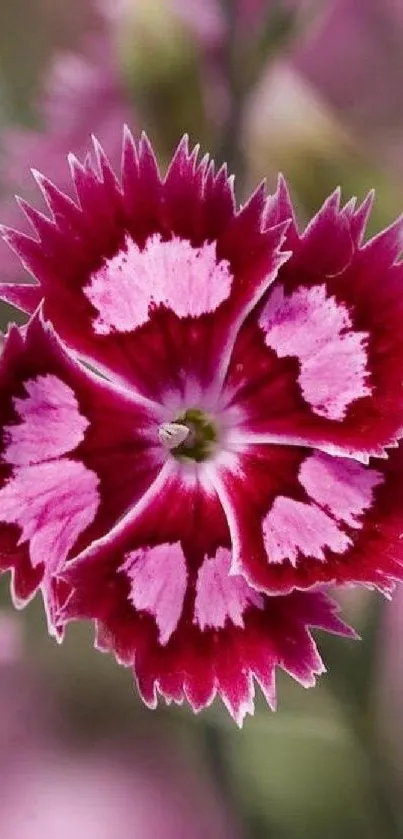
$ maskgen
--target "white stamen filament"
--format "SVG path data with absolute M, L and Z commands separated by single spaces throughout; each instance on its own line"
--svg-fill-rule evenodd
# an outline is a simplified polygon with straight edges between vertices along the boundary
M 173 422 L 164 423 L 160 426 L 158 431 L 159 439 L 167 449 L 171 450 L 176 448 L 186 440 L 191 430 L 186 426 L 182 424 Z

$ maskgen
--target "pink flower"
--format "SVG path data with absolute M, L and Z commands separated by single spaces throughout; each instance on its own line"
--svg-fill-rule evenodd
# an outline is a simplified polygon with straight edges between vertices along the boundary
M 286 187 L 281 179 L 274 197 L 260 189 L 237 211 L 230 178 L 181 142 L 163 180 L 146 138 L 136 148 L 129 132 L 125 133 L 121 187 L 96 141 L 95 164 L 70 159 L 78 199 L 75 203 L 41 175 L 37 178 L 52 215 L 50 219 L 24 206 L 38 238 L 8 230 L 4 235 L 39 282 L 35 285 L 2 285 L 1 295 L 33 315 L 25 335 L 11 328 L 2 358 L 0 528 L 1 563 L 14 569 L 14 597 L 23 601 L 41 586 L 52 630 L 75 618 L 96 619 L 98 648 L 113 650 L 119 661 L 134 668 L 142 698 L 154 708 L 159 692 L 167 701 L 187 699 L 197 711 L 219 694 L 237 721 L 253 709 L 254 677 L 273 706 L 275 666 L 282 666 L 306 687 L 323 668 L 308 628 L 315 626 L 349 635 L 319 584 L 359 582 L 389 591 L 402 575 L 402 483 L 403 373 L 401 221 L 363 245 L 362 240 L 371 201 L 340 207 L 338 192 L 330 197 L 302 235 L 298 232 Z
M 7 770 L 4 774 L 0 799 L 0 833 L 8 839 L 41 839 L 45 836 L 55 836 L 59 839 L 107 839 L 184 839 L 190 836 L 200 839 L 210 835 L 220 839 L 234 839 L 237 833 L 202 765 L 192 765 L 172 738 L 165 737 L 133 736 L 125 749 L 110 745 L 95 749 L 75 748 L 69 743 L 62 745 L 51 730 L 42 734 L 36 730 L 33 743 L 32 732 L 36 722 L 31 713 L 28 747 L 26 737 L 21 741 L 21 720 L 9 752 L 2 755 Z M 18 695 L 14 699 L 18 706 L 21 699 Z
M 130 715 L 130 731 L 115 711 L 123 705 L 108 702 L 111 724 L 100 739 L 90 722 L 83 739 L 81 726 L 87 722 L 88 710 L 99 703 L 99 682 L 95 687 L 88 673 L 84 675 L 85 695 L 84 706 L 81 672 L 86 655 L 80 652 L 80 679 L 76 669 L 67 668 L 65 676 L 72 690 L 65 704 L 59 682 L 43 656 L 31 656 L 29 646 L 12 657 L 0 657 L 0 764 L 2 771 L 0 798 L 0 836 L 9 839 L 41 839 L 50 835 L 62 839 L 171 839 L 204 839 L 209 836 L 219 839 L 235 839 L 238 835 L 237 826 L 205 759 L 203 748 L 190 752 L 178 730 L 181 726 L 159 724 L 151 728 L 140 709 Z M 4 633 L 19 635 L 23 621 L 0 611 L 0 647 Z M 71 708 L 71 696 L 75 698 L 73 714 Z M 7 626 L 8 618 L 17 624 Z
M 99 13 L 97 34 L 85 38 L 82 53 L 64 52 L 57 54 L 50 68 L 46 86 L 40 98 L 37 109 L 44 126 L 42 131 L 12 127 L 2 133 L 1 185 L 5 196 L 1 202 L 1 211 L 8 224 L 21 225 L 21 216 L 14 201 L 10 202 L 9 195 L 22 190 L 26 196 L 32 193 L 33 181 L 29 171 L 31 167 L 39 169 L 45 168 L 49 176 L 67 193 L 71 193 L 71 177 L 66 162 L 66 154 L 71 151 L 81 157 L 85 154 L 91 133 L 96 132 L 112 162 L 117 165 L 120 161 L 121 147 L 120 137 L 116 135 L 115 125 L 133 119 L 133 110 L 126 95 L 124 83 L 119 74 L 114 41 L 116 34 L 114 27 L 104 14 Z M 0 240 L 0 267 L 3 278 L 14 280 L 19 274 L 21 266 L 9 249 Z
M 235 24 L 241 39 L 246 40 L 253 38 L 266 26 L 280 18 L 284 22 L 292 19 L 292 15 L 296 15 L 306 4 L 306 0 L 282 0 L 282 5 L 264 0 L 237 0 L 237 3 L 230 5 L 228 15 L 224 11 L 224 4 L 217 0 L 206 0 L 202 4 L 195 0 L 171 0 L 171 6 L 191 32 L 205 48 L 216 48 L 222 46 L 229 23 Z
M 401 48 L 403 33 L 403 4 L 398 0 L 382 3 L 377 0 L 367 0 L 363 3 L 352 0 L 335 0 L 328 4 L 323 4 L 323 14 L 319 20 L 320 25 L 312 26 L 307 38 L 298 40 L 293 51 L 292 62 L 296 68 L 343 117 L 359 133 L 360 141 L 381 152 L 385 166 L 396 165 L 402 170 L 401 140 L 403 99 L 402 87 L 399 81 L 403 71 L 403 60 Z

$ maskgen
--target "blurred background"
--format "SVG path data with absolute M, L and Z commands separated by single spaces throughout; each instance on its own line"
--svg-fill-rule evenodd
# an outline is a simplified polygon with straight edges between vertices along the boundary
M 183 132 L 236 173 L 239 201 L 265 176 L 273 189 L 279 168 L 287 175 L 303 223 L 340 182 L 346 200 L 353 194 L 361 198 L 375 185 L 378 194 L 370 232 L 389 222 L 403 207 L 403 1 L 395 0 L 123 0 L 0 0 L 0 220 L 7 224 L 25 225 L 12 196 L 16 193 L 40 203 L 29 169 L 41 169 L 64 189 L 71 190 L 65 157 L 70 150 L 82 158 L 94 131 L 116 165 L 120 161 L 121 125 L 125 120 L 135 133 L 145 128 L 164 166 Z M 0 628 L 0 838 L 11 839 L 231 839 L 395 839 L 403 835 L 403 589 L 391 603 L 370 592 L 341 592 L 344 615 L 364 635 L 361 643 L 319 638 L 329 672 L 314 691 L 304 692 L 284 676 L 278 680 L 280 710 L 274 715 L 261 702 L 240 733 L 219 704 L 196 718 L 186 709 L 145 710 L 133 692 L 130 674 L 93 650 L 91 628 L 72 626 L 61 649 L 48 639 L 39 602 L 17 616 L 9 605 L 8 580 L 1 579 Z M 10 251 L 0 246 L 0 280 L 17 279 L 21 270 Z M 10 312 L 1 308 L 0 326 L 4 327 Z

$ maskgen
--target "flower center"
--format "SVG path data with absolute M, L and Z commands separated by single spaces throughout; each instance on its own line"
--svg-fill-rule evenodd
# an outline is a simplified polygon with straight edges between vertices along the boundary
M 218 438 L 218 431 L 211 417 L 197 408 L 190 408 L 173 422 L 163 423 L 159 428 L 159 438 L 162 443 L 178 459 L 189 459 L 199 462 L 206 460 L 213 454 Z

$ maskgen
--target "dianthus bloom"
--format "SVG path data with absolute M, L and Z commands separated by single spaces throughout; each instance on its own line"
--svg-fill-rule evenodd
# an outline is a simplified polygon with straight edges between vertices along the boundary
M 236 209 L 231 178 L 181 142 L 163 180 L 148 141 L 143 137 L 137 149 L 128 131 L 124 139 L 121 185 L 95 140 L 95 163 L 70 160 L 77 197 L 76 204 L 40 174 L 36 176 L 52 215 L 49 219 L 23 204 L 37 238 L 7 229 L 4 235 L 38 283 L 0 286 L 1 296 L 33 316 L 25 330 L 10 329 L 0 368 L 1 403 L 0 567 L 13 569 L 14 598 L 23 602 L 41 586 L 52 631 L 58 632 L 69 619 L 94 618 L 97 626 L 96 644 L 133 668 L 143 700 L 153 708 L 159 692 L 168 701 L 187 701 L 198 711 L 219 694 L 238 723 L 253 706 L 255 678 L 272 707 L 275 701 L 274 670 L 279 665 L 307 687 L 324 668 L 310 633 L 311 626 L 350 636 L 322 584 L 359 582 L 388 591 L 403 574 L 403 510 L 402 447 L 397 443 L 403 432 L 403 269 L 397 262 L 401 249 L 402 222 L 362 245 L 371 200 L 340 208 L 338 192 L 330 197 L 302 235 L 298 232 L 286 186 L 281 178 L 274 197 L 259 188 L 241 209 Z

